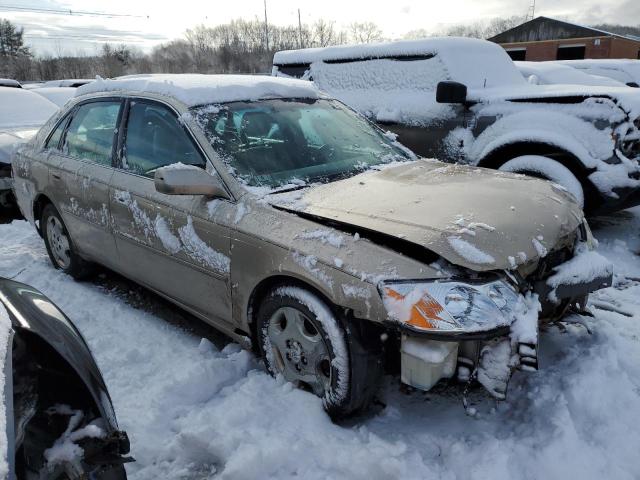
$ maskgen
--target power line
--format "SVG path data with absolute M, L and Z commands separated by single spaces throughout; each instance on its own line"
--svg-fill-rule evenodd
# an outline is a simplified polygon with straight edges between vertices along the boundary
M 5 10 L 22 12 L 33 13 L 50 14 L 72 16 L 90 16 L 116 18 L 144 18 L 149 19 L 149 16 L 140 15 L 124 14 L 101 12 L 77 10 L 70 10 L 56 9 L 36 7 L 26 7 L 15 5 L 0 4 L 0 10 Z

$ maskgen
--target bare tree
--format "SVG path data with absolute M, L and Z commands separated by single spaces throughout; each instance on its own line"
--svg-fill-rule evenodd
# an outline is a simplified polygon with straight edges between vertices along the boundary
M 350 34 L 350 40 L 355 43 L 370 43 L 382 40 L 383 38 L 382 30 L 374 22 L 353 22 L 348 26 Z
M 521 16 L 513 16 L 505 18 L 499 17 L 486 21 L 480 21 L 471 23 L 454 25 L 437 34 L 439 35 L 449 36 L 468 37 L 486 39 L 504 31 L 524 23 L 524 18 Z

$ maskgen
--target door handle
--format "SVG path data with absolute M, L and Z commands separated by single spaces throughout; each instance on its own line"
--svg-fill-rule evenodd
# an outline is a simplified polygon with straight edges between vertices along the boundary
M 52 172 L 52 177 L 57 180 L 61 180 L 61 176 L 59 174 L 53 173 Z

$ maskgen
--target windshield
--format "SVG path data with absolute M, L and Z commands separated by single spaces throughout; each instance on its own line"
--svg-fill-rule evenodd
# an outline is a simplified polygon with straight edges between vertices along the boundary
M 235 102 L 223 105 L 196 107 L 193 111 L 197 122 L 205 132 L 213 147 L 240 180 L 250 186 L 278 188 L 285 185 L 327 182 L 351 176 L 375 166 L 395 161 L 409 160 L 411 156 L 367 121 L 338 102 L 325 99 L 273 99 L 253 102 Z

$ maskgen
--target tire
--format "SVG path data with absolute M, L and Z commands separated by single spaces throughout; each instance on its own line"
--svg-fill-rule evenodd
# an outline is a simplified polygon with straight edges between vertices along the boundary
M 498 170 L 515 173 L 520 173 L 551 181 L 559 185 L 572 194 L 581 208 L 585 207 L 585 189 L 580 181 L 573 172 L 561 163 L 551 158 L 540 155 L 522 155 L 509 160 L 500 166 Z
M 382 360 L 381 347 L 374 342 L 367 341 L 360 328 L 345 329 L 342 325 L 344 319 L 336 315 L 333 309 L 317 296 L 309 291 L 295 286 L 279 286 L 261 302 L 257 317 L 257 334 L 259 350 L 267 369 L 272 376 L 280 375 L 298 387 L 310 391 L 322 399 L 324 409 L 334 419 L 346 417 L 367 408 L 376 394 L 382 374 Z
M 63 271 L 78 280 L 85 278 L 93 272 L 93 265 L 80 257 L 69 235 L 61 216 L 52 204 L 47 204 L 43 210 L 40 222 L 40 226 L 43 236 L 49 257 L 54 267 Z

